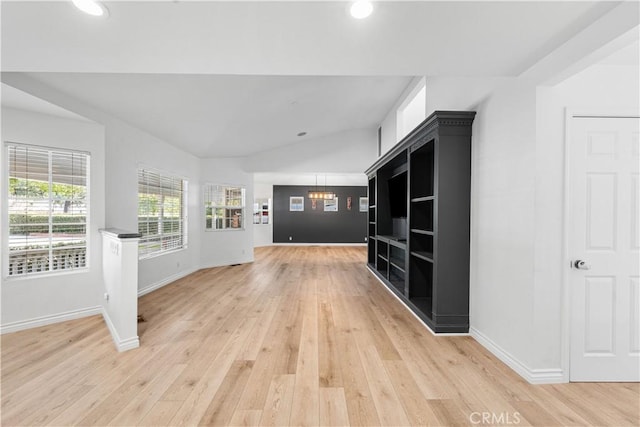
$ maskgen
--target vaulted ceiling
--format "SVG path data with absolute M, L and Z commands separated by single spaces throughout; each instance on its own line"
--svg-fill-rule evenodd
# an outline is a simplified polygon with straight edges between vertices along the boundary
M 107 19 L 95 19 L 75 10 L 70 1 L 26 2 L 2 1 L 2 71 L 27 73 L 33 78 L 126 121 L 200 157 L 241 156 L 354 129 L 370 129 L 378 125 L 414 76 L 517 76 L 615 6 L 615 2 L 466 2 L 376 1 L 374 14 L 366 20 L 353 20 L 347 13 L 349 2 L 284 1 L 232 2 L 213 1 L 105 2 L 111 14 Z

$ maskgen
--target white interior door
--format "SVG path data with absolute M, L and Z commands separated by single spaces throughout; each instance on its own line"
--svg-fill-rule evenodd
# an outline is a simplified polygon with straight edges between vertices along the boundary
M 640 227 L 639 135 L 640 118 L 601 118 L 575 116 L 571 121 L 569 156 L 569 235 L 568 248 L 572 263 L 569 282 L 571 299 L 571 340 L 570 381 L 640 381 L 640 292 L 639 269 Z M 575 265 L 581 259 L 584 265 Z

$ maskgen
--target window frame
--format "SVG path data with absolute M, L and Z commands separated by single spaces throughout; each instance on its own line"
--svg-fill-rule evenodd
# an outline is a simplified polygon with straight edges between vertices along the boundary
M 138 259 L 141 260 L 149 259 L 168 254 L 184 250 L 188 248 L 188 179 L 181 175 L 140 164 L 137 167 L 137 223 L 138 231 L 141 235 L 138 245 Z M 163 231 L 164 205 L 164 198 L 168 196 L 166 193 L 159 194 L 163 199 L 159 204 L 157 228 L 160 232 L 152 235 L 143 233 L 140 228 L 141 224 L 140 220 L 141 214 L 141 194 L 147 195 L 154 194 L 149 192 L 141 193 L 139 188 L 144 184 L 141 181 L 141 174 L 145 173 L 153 174 L 160 180 L 167 179 L 181 182 L 180 197 L 181 197 L 180 204 L 181 213 L 178 222 L 181 227 L 180 237 L 182 241 L 181 245 L 171 247 L 163 249 L 162 244 L 163 236 L 167 236 Z M 160 239 L 160 249 L 153 251 L 146 250 L 142 252 L 142 247 L 152 239 Z M 151 222 L 146 221 L 147 225 Z M 147 176 L 147 184 L 149 179 Z M 145 218 L 149 218 L 148 214 Z
M 221 184 L 205 183 L 203 186 L 203 204 L 204 228 L 205 232 L 221 232 L 230 231 L 234 232 L 246 230 L 246 188 L 244 185 L 228 184 Z M 241 223 L 239 227 L 232 227 L 214 228 L 213 225 L 216 217 L 213 213 L 216 209 L 232 210 L 232 209 L 241 211 L 240 218 Z M 229 205 L 220 205 L 214 204 L 213 190 L 217 187 L 221 188 L 222 191 L 235 190 L 241 190 L 241 206 Z M 212 216 L 208 215 L 207 211 L 210 207 L 212 211 Z M 211 219 L 211 227 L 208 226 L 208 220 Z M 230 219 L 225 216 L 223 219 L 223 225 L 226 219 Z M 208 206 L 210 202 L 212 206 Z
M 46 151 L 48 157 L 47 182 L 49 187 L 48 194 L 49 203 L 48 225 L 48 244 L 49 258 L 54 250 L 52 237 L 53 229 L 55 223 L 53 219 L 54 213 L 51 207 L 54 202 L 52 190 L 54 174 L 52 169 L 53 163 L 53 158 L 55 154 L 84 156 L 85 168 L 85 182 L 84 223 L 70 223 L 76 225 L 84 225 L 84 265 L 77 267 L 54 269 L 50 257 L 48 270 L 42 271 L 27 272 L 19 274 L 10 274 L 10 251 L 6 250 L 2 257 L 2 277 L 9 281 L 30 279 L 63 275 L 86 273 L 91 267 L 92 248 L 91 225 L 91 152 L 78 149 L 25 143 L 5 140 L 2 145 L 2 154 L 5 159 L 2 163 L 2 187 L 0 193 L 5 203 L 1 213 L 2 229 L 2 243 L 4 248 L 9 248 L 10 232 L 11 225 L 10 220 L 11 216 L 9 211 L 10 161 L 10 147 L 21 147 L 34 150 Z

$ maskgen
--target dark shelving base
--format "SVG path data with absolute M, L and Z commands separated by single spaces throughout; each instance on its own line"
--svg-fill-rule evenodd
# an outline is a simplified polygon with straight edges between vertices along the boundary
M 432 318 L 432 298 L 410 298 L 409 301 L 424 315 L 431 320 Z
M 371 273 L 391 292 L 398 297 L 403 304 L 424 322 L 429 329 L 435 333 L 458 334 L 464 335 L 467 334 L 469 329 L 468 316 L 466 318 L 466 322 L 461 320 L 466 316 L 456 316 L 458 323 L 446 324 L 448 323 L 435 323 L 434 320 L 421 310 L 420 306 L 424 306 L 426 302 L 416 306 L 415 299 L 410 300 L 405 296 L 404 292 L 385 279 L 383 275 L 378 272 L 373 265 L 369 264 L 367 266 L 370 273 Z

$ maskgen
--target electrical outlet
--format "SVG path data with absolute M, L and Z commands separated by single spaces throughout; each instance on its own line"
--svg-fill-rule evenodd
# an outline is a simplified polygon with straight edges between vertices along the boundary
M 104 293 L 104 295 L 103 295 L 105 300 L 108 301 L 109 301 L 109 295 L 108 293 Z

